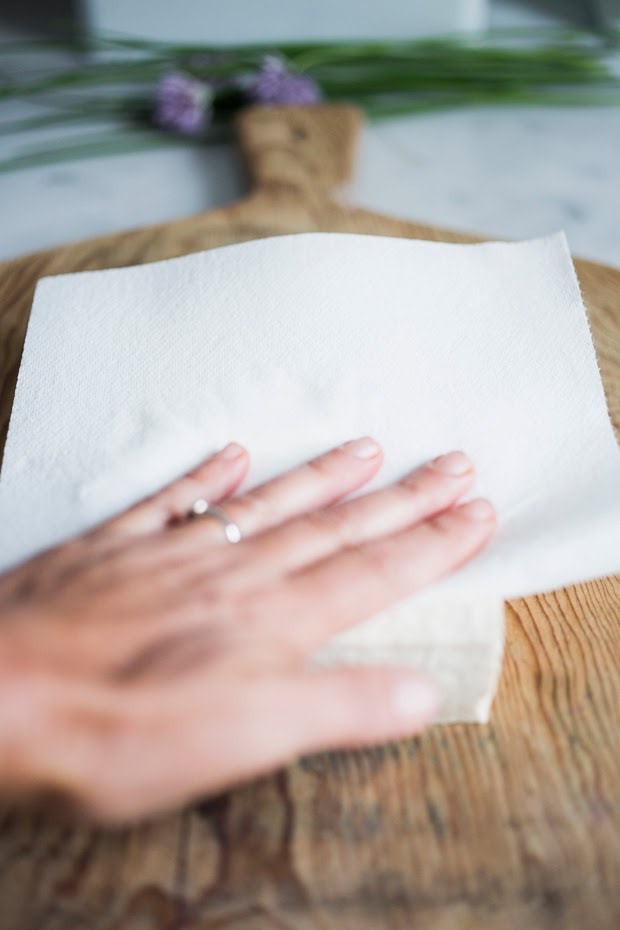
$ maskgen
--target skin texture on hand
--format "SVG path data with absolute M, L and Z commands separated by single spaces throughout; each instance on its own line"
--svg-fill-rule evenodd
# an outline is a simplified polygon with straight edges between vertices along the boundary
M 248 471 L 248 453 L 236 444 L 229 445 L 184 478 L 93 531 L 41 555 L 0 578 L 0 791 L 17 793 L 56 791 L 93 819 L 115 823 L 149 815 L 273 769 L 302 754 L 323 749 L 376 743 L 417 733 L 434 719 L 440 699 L 432 682 L 406 668 L 316 668 L 308 660 L 331 635 L 374 614 L 462 565 L 485 545 L 496 526 L 493 508 L 485 500 L 457 503 L 473 486 L 474 468 L 461 452 L 443 456 L 385 489 L 346 500 L 379 471 L 383 454 L 373 439 L 365 438 L 350 442 L 247 493 L 233 496 Z M 241 543 L 227 543 L 221 523 L 211 517 L 188 521 L 185 517 L 198 497 L 220 505 L 242 531 Z

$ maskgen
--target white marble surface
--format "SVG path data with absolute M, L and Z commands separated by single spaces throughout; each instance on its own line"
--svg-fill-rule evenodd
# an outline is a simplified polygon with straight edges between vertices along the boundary
M 620 267 L 620 109 L 517 109 L 480 109 L 401 120 L 366 130 L 357 175 L 350 194 L 353 201 L 399 216 L 496 237 L 527 238 L 565 229 L 573 253 Z
M 356 175 L 345 195 L 349 201 L 408 218 L 498 237 L 532 237 L 564 228 L 575 253 L 620 267 L 620 108 L 507 108 L 497 107 L 445 112 L 384 122 L 367 128 L 362 139 Z M 85 237 L 179 217 L 220 205 L 244 194 L 245 184 L 237 153 L 226 145 L 200 150 L 190 147 L 78 161 L 0 175 L 0 259 Z M 493 7 L 494 23 L 533 23 L 543 18 L 526 6 L 496 3 Z M 16 152 L 24 140 L 3 136 L 0 141 L 5 152 Z M 4 119 L 25 112 L 21 104 L 5 105 Z

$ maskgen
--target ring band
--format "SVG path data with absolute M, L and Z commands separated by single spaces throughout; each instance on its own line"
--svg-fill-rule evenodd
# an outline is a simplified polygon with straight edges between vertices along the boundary
M 211 504 L 205 498 L 199 498 L 194 503 L 188 514 L 188 519 L 194 519 L 206 517 L 211 517 L 220 522 L 223 527 L 226 540 L 230 543 L 238 543 L 241 539 L 241 532 L 237 524 L 229 518 L 225 512 L 220 508 Z

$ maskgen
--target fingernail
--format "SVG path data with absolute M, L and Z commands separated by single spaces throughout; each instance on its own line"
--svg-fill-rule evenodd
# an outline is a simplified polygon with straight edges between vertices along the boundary
M 441 703 L 439 691 L 434 682 L 429 679 L 417 676 L 410 679 L 403 679 L 396 684 L 392 697 L 392 705 L 395 713 L 399 716 L 413 718 L 425 717 L 433 718 L 437 713 Z
M 433 468 L 445 474 L 453 476 L 461 476 L 473 470 L 473 464 L 463 452 L 455 451 L 440 456 L 436 458 L 430 463 Z
M 490 502 L 484 499 L 475 499 L 458 507 L 459 512 L 468 519 L 477 522 L 483 522 L 491 520 L 495 516 L 495 511 Z
M 369 459 L 377 455 L 380 451 L 380 447 L 376 441 L 369 437 L 364 437 L 359 439 L 348 441 L 341 446 L 342 450 L 360 459 Z
M 232 442 L 225 446 L 220 452 L 220 456 L 225 459 L 229 459 L 229 460 L 237 458 L 242 454 L 244 450 L 238 443 Z

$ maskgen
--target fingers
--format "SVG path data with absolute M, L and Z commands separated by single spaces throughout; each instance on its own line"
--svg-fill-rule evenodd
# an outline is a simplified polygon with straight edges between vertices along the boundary
M 235 443 L 230 443 L 195 469 L 151 497 L 139 503 L 121 515 L 107 522 L 102 529 L 106 534 L 120 534 L 124 536 L 141 535 L 157 532 L 184 517 L 197 499 L 204 498 L 215 503 L 233 493 L 246 475 L 249 465 L 249 458 L 245 449 Z
M 386 489 L 328 508 L 310 512 L 253 540 L 247 548 L 244 558 L 245 564 L 264 577 L 270 570 L 281 574 L 325 558 L 343 548 L 359 545 L 370 540 L 400 531 L 450 507 L 471 488 L 475 477 L 473 465 L 462 452 L 453 452 L 442 456 L 414 471 Z
M 95 819 L 118 823 L 161 811 L 267 772 L 302 754 L 325 749 L 369 745 L 418 733 L 435 719 L 441 701 L 435 685 L 423 675 L 397 668 L 331 668 L 280 676 L 238 678 L 196 677 L 193 684 L 172 688 L 146 689 L 102 701 L 96 694 L 80 696 L 89 728 L 55 727 L 55 743 L 62 751 L 54 751 L 54 783 L 66 786 Z M 103 763 L 113 756 L 114 767 Z
M 305 464 L 260 486 L 248 493 L 226 502 L 225 511 L 228 518 L 239 526 L 243 539 L 311 510 L 331 504 L 360 487 L 374 476 L 382 463 L 382 451 L 374 440 L 366 437 L 348 442 Z M 184 529 L 185 534 L 219 542 L 223 539 L 222 528 L 214 519 L 197 520 Z
M 293 574 L 273 590 L 263 604 L 266 616 L 277 618 L 292 614 L 294 622 L 287 625 L 287 635 L 305 649 L 314 648 L 335 632 L 371 616 L 453 571 L 475 555 L 488 541 L 495 527 L 495 516 L 492 505 L 479 499 L 450 509 L 402 532 L 351 547 Z

